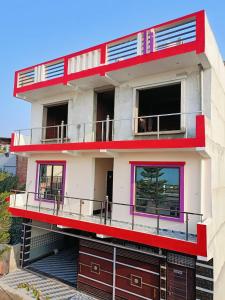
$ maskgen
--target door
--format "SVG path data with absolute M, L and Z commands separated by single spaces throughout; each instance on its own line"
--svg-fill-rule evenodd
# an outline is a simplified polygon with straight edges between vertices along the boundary
M 112 140 L 113 121 L 112 123 L 112 121 L 114 117 L 114 90 L 108 90 L 110 91 L 106 91 L 97 93 L 97 111 L 96 122 L 97 120 L 96 127 L 96 141 L 101 141 Z M 107 122 L 107 117 L 109 117 L 109 120 L 112 120 Z
M 107 180 L 106 195 L 108 196 L 109 202 L 112 202 L 113 192 L 113 171 L 107 171 Z
M 195 270 L 190 268 L 183 267 L 178 265 L 168 264 L 167 269 L 167 300 L 195 300 Z

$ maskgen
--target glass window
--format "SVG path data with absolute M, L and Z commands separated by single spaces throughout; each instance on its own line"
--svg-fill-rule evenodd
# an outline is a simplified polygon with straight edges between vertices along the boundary
M 63 186 L 64 179 L 63 177 L 64 165 L 44 164 L 40 164 L 39 167 L 39 175 L 38 190 L 39 198 L 41 198 L 51 200 L 55 199 L 58 197 L 62 198 L 60 197 L 64 195 Z
M 136 212 L 142 212 L 152 214 L 156 214 L 158 213 L 162 215 L 176 217 L 181 217 L 179 212 L 180 208 L 180 167 L 165 167 L 143 166 L 136 166 L 135 170 L 135 208 Z

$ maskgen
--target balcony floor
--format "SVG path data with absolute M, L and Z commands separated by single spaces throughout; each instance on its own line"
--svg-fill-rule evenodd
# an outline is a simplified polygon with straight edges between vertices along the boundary
M 116 220 L 108 218 L 105 224 L 103 219 L 98 215 L 80 215 L 76 213 L 60 211 L 57 216 L 80 221 L 88 222 L 96 224 L 103 224 L 112 227 L 131 230 L 144 233 L 162 236 L 176 239 L 186 241 L 186 235 L 185 231 L 177 231 L 173 229 L 165 229 L 159 228 L 159 234 L 157 234 L 157 229 L 156 227 L 139 224 L 135 220 L 135 224 L 132 230 L 132 223 L 119 220 Z M 41 207 L 40 211 L 38 206 L 34 206 L 28 205 L 27 208 L 24 204 L 23 206 L 14 206 L 15 208 L 30 211 L 42 213 L 50 215 L 55 215 L 54 209 Z M 188 242 L 197 242 L 197 234 L 188 233 Z M 171 228 L 174 228 L 174 222 L 171 222 Z

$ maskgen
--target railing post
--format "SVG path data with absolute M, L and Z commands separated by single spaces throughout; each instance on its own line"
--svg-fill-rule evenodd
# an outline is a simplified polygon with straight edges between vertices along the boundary
M 157 115 L 157 138 L 159 139 L 160 125 L 160 117 L 161 116 Z
M 157 235 L 159 235 L 159 227 L 160 215 L 157 207 Z
M 186 213 L 186 239 L 188 242 L 189 228 L 189 222 L 188 224 L 189 221 L 189 217 L 188 219 L 189 216 L 187 212 Z
M 60 140 L 61 138 L 61 143 L 63 143 L 64 135 L 64 121 L 62 121 L 61 124 L 61 133 Z
M 58 144 L 60 139 L 59 135 L 59 131 L 60 125 L 57 125 L 57 142 Z
M 30 144 L 32 144 L 32 127 L 30 130 Z
M 109 115 L 107 115 L 106 120 L 106 141 L 109 141 L 109 130 L 110 122 Z
M 39 199 L 39 213 L 41 210 L 41 196 Z
M 14 197 L 15 195 L 14 200 L 14 207 L 16 207 L 16 191 L 14 191 Z
M 104 141 L 104 121 L 101 121 L 101 141 Z
M 28 203 L 29 193 L 27 191 L 26 203 L 25 207 L 27 211 Z
M 55 207 L 56 209 L 56 197 L 55 195 L 54 200 L 53 210 L 53 214 L 54 216 L 56 212 Z
M 83 132 L 84 136 L 83 137 L 83 142 L 85 142 L 86 138 L 85 139 L 86 131 L 86 126 L 84 122 L 84 126 L 83 129 L 84 127 Z
M 135 207 L 133 203 L 132 208 L 132 230 L 134 230 L 134 219 Z
M 82 199 L 80 199 L 80 204 L 79 217 L 81 220 L 82 212 Z
M 19 129 L 18 134 L 19 134 L 18 141 L 18 145 L 20 145 L 20 131 Z
M 103 201 L 101 201 L 100 214 L 100 224 L 102 224 L 103 208 Z
M 60 204 L 61 196 L 60 191 L 58 191 L 58 195 L 56 196 L 57 202 L 57 215 L 58 215 L 60 208 Z
M 150 53 L 154 52 L 155 50 L 155 37 L 154 39 L 155 35 L 153 28 L 151 31 L 150 29 L 149 37 L 150 35 L 149 40 L 150 44 L 149 47 Z
M 106 196 L 105 201 L 105 209 L 104 222 L 105 226 L 107 224 L 108 212 L 108 196 Z

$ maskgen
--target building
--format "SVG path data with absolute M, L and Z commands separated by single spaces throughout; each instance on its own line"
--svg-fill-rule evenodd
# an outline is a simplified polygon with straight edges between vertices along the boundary
M 27 167 L 27 157 L 18 155 L 14 155 L 16 154 L 10 152 L 10 150 L 11 138 L 8 138 L 0 137 L 0 171 L 6 172 L 13 175 L 18 177 L 18 182 L 19 186 L 24 186 L 26 185 Z
M 15 193 L 10 200 L 10 210 L 13 215 L 23 217 L 24 224 L 20 264 L 60 278 L 60 270 L 65 269 L 61 280 L 66 281 L 66 273 L 73 269 L 74 273 L 68 280 L 80 290 L 93 294 L 102 299 L 189 299 L 223 299 L 225 276 L 225 263 L 224 240 L 225 232 L 224 199 L 225 183 L 223 179 L 225 174 L 225 71 L 223 62 L 204 10 L 68 55 L 17 71 L 15 75 L 14 96 L 32 103 L 31 129 L 15 131 L 12 136 L 11 151 L 28 157 L 27 193 Z M 37 264 L 53 252 L 65 260 L 73 255 L 72 266 L 60 263 L 60 258 L 54 262 L 55 274 L 48 263 Z
M 0 171 L 11 173 L 11 174 L 16 175 L 16 156 L 12 154 L 10 154 L 9 149 L 11 141 L 11 138 L 8 138 L 0 137 Z

